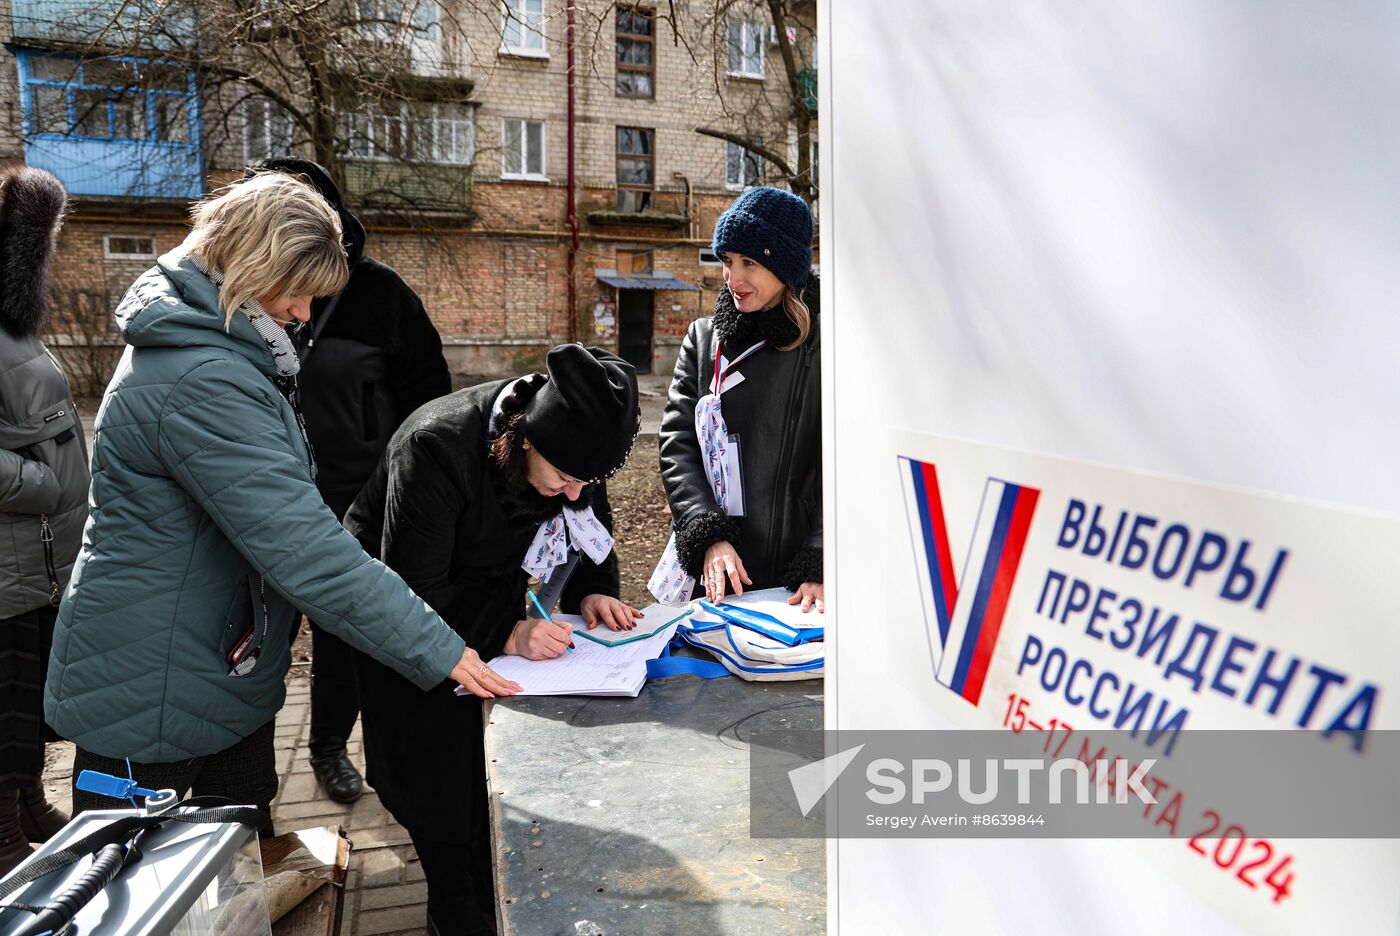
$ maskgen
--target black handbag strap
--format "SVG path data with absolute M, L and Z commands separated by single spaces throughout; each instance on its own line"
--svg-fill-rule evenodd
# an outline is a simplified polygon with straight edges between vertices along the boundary
M 345 290 L 341 290 L 330 299 L 318 319 L 313 325 L 310 342 L 314 343 L 315 339 L 320 337 L 330 319 L 332 314 L 344 295 Z
M 347 290 L 343 289 L 331 297 L 326 306 L 312 324 L 308 342 L 299 347 L 299 358 L 303 364 L 310 356 L 315 346 L 315 342 L 321 335 L 335 310 Z M 352 263 L 351 270 L 355 267 Z

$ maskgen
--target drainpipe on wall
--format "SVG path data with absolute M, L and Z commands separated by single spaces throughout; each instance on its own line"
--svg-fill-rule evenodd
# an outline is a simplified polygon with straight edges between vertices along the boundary
M 697 220 L 693 217 L 692 208 L 692 193 L 690 180 L 686 174 L 681 172 L 673 172 L 672 179 L 683 181 L 685 186 L 685 205 L 684 212 L 687 224 L 687 236 L 692 239 L 696 238 Z
M 579 245 L 579 225 L 576 208 L 575 189 L 575 0 L 566 0 L 567 28 L 566 32 L 567 54 L 567 218 L 570 230 L 570 243 L 567 255 L 568 337 L 570 344 L 578 340 L 575 264 Z

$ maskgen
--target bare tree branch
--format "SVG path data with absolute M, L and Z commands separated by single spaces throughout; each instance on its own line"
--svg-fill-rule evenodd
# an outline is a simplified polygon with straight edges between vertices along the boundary
M 804 67 L 792 36 L 812 35 L 814 29 L 795 14 L 796 0 L 712 0 L 708 14 L 702 17 L 694 34 L 709 42 L 713 65 L 710 89 L 720 105 L 719 119 L 700 120 L 695 132 L 726 140 L 762 157 L 777 172 L 762 174 L 770 181 L 781 181 L 810 204 L 817 199 L 816 179 L 812 167 L 813 113 L 803 85 Z M 770 19 L 772 32 L 764 44 L 777 46 L 782 67 L 779 81 L 766 69 L 766 54 L 761 60 L 767 73 L 759 76 L 731 70 L 730 28 L 734 24 L 762 24 Z M 747 42 L 747 26 L 740 26 L 739 41 Z M 795 144 L 795 153 L 789 156 L 784 151 L 789 140 Z
M 719 139 L 739 145 L 749 151 L 761 156 L 775 165 L 783 175 L 788 176 L 794 175 L 786 158 L 770 148 L 766 146 L 755 137 L 740 134 L 709 127 L 696 127 L 695 132 L 702 135 Z

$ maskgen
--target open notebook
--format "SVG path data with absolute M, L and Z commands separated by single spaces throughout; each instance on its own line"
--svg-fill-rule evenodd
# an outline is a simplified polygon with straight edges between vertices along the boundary
M 645 683 L 647 661 L 659 656 L 673 636 L 677 625 L 690 612 L 658 605 L 644 609 L 644 616 L 633 631 L 609 632 L 603 635 L 621 638 L 613 644 L 583 637 L 604 629 L 601 625 L 592 632 L 584 630 L 580 619 L 566 615 L 555 615 L 556 620 L 570 620 L 575 626 L 575 651 L 550 660 L 533 661 L 517 656 L 498 656 L 489 662 L 490 668 L 503 677 L 522 685 L 522 695 L 575 695 L 636 697 Z M 457 694 L 468 694 L 460 686 Z

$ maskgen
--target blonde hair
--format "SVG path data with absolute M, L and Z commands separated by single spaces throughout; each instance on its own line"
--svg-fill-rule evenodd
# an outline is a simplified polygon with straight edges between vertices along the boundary
M 801 297 L 799 291 L 785 285 L 781 304 L 787 316 L 798 328 L 798 335 L 792 343 L 779 349 L 785 351 L 796 349 L 803 344 L 810 333 L 811 321 L 811 314 L 810 310 Z
M 332 207 L 304 178 L 279 172 L 262 172 L 231 184 L 202 198 L 191 208 L 192 230 L 185 244 L 223 277 L 219 300 L 228 328 L 234 311 L 246 302 L 269 296 L 329 296 L 343 289 L 348 279 L 348 261 L 343 245 L 340 217 Z

